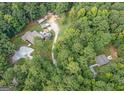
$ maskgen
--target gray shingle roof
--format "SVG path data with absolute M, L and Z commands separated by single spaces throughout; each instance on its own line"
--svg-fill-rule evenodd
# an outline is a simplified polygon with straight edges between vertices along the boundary
M 40 37 L 40 34 L 38 32 L 34 31 L 32 32 L 27 32 L 21 37 L 24 41 L 28 41 L 33 44 L 34 44 L 34 37 Z
M 96 57 L 96 63 L 100 66 L 107 64 L 109 61 L 105 55 L 103 54 L 104 55 L 100 55 Z
M 18 60 L 22 58 L 26 58 L 28 54 L 29 55 L 35 50 L 31 48 L 26 46 L 21 46 L 19 49 L 19 51 L 18 49 L 12 57 L 12 63 L 14 63 Z

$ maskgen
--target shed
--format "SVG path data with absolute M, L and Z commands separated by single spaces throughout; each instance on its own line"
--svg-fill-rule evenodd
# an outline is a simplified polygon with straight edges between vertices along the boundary
M 41 37 L 41 36 L 38 32 L 34 31 L 32 32 L 27 32 L 21 37 L 24 41 L 28 41 L 29 42 L 32 44 L 34 44 L 34 38 L 37 37 Z
M 45 18 L 42 18 L 36 21 L 39 23 L 39 24 L 43 22 L 47 19 L 47 17 L 43 17 Z
M 43 24 L 41 26 L 42 28 L 46 28 L 50 26 L 50 24 L 48 23 Z
M 96 65 L 97 63 L 99 67 L 100 66 L 107 64 L 109 61 L 109 59 L 103 54 L 96 57 Z

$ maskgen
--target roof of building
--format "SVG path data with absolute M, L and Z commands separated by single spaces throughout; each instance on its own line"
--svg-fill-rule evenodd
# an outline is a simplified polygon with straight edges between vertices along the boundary
M 45 18 L 42 18 L 36 21 L 39 23 L 39 24 L 43 22 L 47 19 L 47 17 L 43 17 Z
M 11 91 L 13 90 L 8 87 L 0 87 L 0 91 Z
M 26 46 L 22 46 L 19 48 L 20 49 L 16 51 L 12 58 L 12 62 L 14 63 L 18 60 L 22 58 L 26 58 L 28 54 L 29 55 L 35 50 L 31 48 Z
M 21 37 L 24 41 L 28 41 L 33 44 L 34 44 L 34 37 L 40 37 L 40 34 L 38 32 L 34 31 L 32 32 L 27 32 Z
M 103 54 L 104 55 L 100 55 L 96 57 L 96 63 L 100 66 L 107 64 L 109 61 L 109 59 Z
M 47 32 L 43 31 L 45 32 L 40 32 L 41 36 L 44 38 L 48 39 L 52 36 L 50 32 Z
M 41 26 L 42 28 L 46 28 L 50 26 L 50 24 L 48 23 L 43 24 Z

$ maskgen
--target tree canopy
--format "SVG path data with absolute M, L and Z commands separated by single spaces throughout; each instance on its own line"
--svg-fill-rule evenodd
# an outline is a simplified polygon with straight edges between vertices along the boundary
M 33 91 L 40 90 L 81 90 L 86 91 L 93 90 L 91 91 L 105 90 L 109 91 L 116 90 L 124 90 L 124 30 L 124 3 L 72 3 L 66 2 L 68 3 L 0 3 L 0 86 L 12 87 L 16 90 L 35 90 Z M 36 40 L 34 47 L 35 49 L 37 46 L 36 54 L 34 54 L 32 60 L 26 59 L 22 59 L 16 64 L 11 64 L 11 57 L 14 52 L 16 44 L 12 43 L 11 38 L 15 36 L 24 29 L 25 26 L 30 22 L 35 22 L 39 18 L 46 15 L 48 11 L 54 12 L 60 16 L 59 24 L 61 31 L 55 49 L 55 56 L 57 60 L 57 67 L 52 64 L 51 58 L 46 56 L 50 51 L 51 46 L 50 43 L 52 40 L 45 41 L 41 40 Z M 97 55 L 104 54 L 107 48 L 110 44 L 117 49 L 118 57 L 114 59 L 106 65 L 96 68 L 96 70 L 98 73 L 97 77 L 94 80 L 93 75 L 89 67 L 89 66 L 96 63 L 95 58 Z M 12 81 L 15 76 L 18 83 L 16 86 L 12 84 Z M 105 54 L 108 55 L 109 51 Z

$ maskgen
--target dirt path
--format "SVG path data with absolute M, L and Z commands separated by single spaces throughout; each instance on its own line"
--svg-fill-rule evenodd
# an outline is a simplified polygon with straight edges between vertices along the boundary
M 112 46 L 111 45 L 110 50 L 111 54 L 114 59 L 116 59 L 118 57 L 117 50 L 117 49 Z
M 55 33 L 54 41 L 53 42 L 52 47 L 52 51 L 51 55 L 52 53 L 52 58 L 53 64 L 57 65 L 55 64 L 57 64 L 54 54 L 53 50 L 54 50 L 56 42 L 58 37 L 59 31 L 59 27 L 57 23 L 55 22 L 51 23 L 50 24 Z
M 57 24 L 55 17 L 54 19 L 54 15 L 48 22 L 51 26 L 51 27 L 53 30 L 55 34 L 54 40 L 52 46 L 52 52 L 51 52 L 53 64 L 57 65 L 57 62 L 54 55 L 54 51 L 53 51 L 55 47 L 55 45 L 57 41 L 59 32 L 59 28 L 58 23 Z

